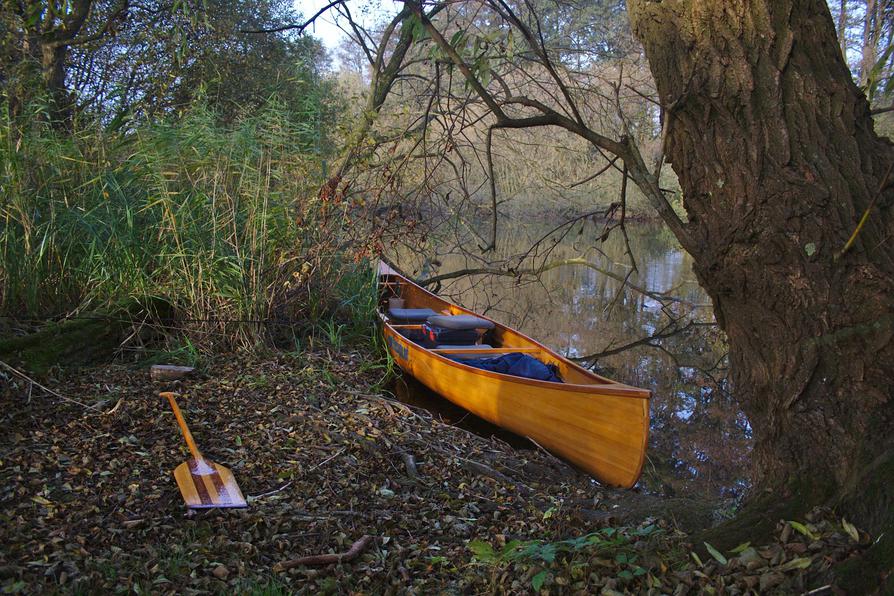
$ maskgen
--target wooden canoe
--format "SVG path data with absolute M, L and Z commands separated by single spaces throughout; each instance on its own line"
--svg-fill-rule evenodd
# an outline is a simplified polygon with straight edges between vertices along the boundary
M 639 480 L 644 461 L 649 429 L 649 391 L 619 383 L 588 371 L 517 331 L 445 300 L 427 291 L 384 262 L 380 262 L 378 270 L 384 340 L 390 353 L 400 368 L 437 393 L 489 422 L 536 441 L 540 445 L 584 470 L 604 484 L 629 488 Z M 495 326 L 488 336 L 491 349 L 428 349 L 402 335 L 415 325 L 399 324 L 388 317 L 388 298 L 398 293 L 404 301 L 404 308 L 429 308 L 437 313 L 474 315 L 493 322 Z M 521 351 L 558 368 L 563 383 L 535 380 L 478 369 L 446 357 L 457 353 L 470 355 L 499 354 Z

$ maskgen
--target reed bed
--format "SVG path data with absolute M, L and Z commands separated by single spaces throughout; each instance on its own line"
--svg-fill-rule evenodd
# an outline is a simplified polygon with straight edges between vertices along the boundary
M 372 273 L 348 254 L 349 227 L 342 204 L 320 197 L 322 155 L 306 149 L 304 126 L 290 119 L 287 111 L 273 101 L 262 110 L 224 128 L 209 109 L 198 105 L 176 121 L 110 131 L 99 124 L 62 134 L 35 119 L 30 129 L 15 131 L 8 122 L 0 131 L 0 314 L 14 318 L 59 319 L 99 310 L 113 312 L 123 304 L 137 305 L 148 316 L 149 305 L 166 304 L 176 327 L 185 331 L 191 342 L 203 348 L 251 345 L 270 339 L 283 327 L 321 330 L 362 328 L 372 312 Z

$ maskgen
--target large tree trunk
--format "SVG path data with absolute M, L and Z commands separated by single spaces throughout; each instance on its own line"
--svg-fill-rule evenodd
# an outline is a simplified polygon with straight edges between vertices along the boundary
M 894 150 L 887 139 L 876 136 L 866 99 L 853 82 L 843 60 L 828 7 L 820 0 L 629 0 L 632 27 L 644 45 L 666 114 L 667 130 L 666 153 L 680 179 L 688 218 L 687 230 L 696 240 L 695 271 L 713 300 L 718 320 L 729 337 L 733 388 L 754 429 L 754 493 L 761 501 L 793 504 L 802 509 L 815 504 L 834 504 L 878 535 L 891 523 L 894 503 L 894 342 L 894 227 L 891 222 Z M 867 222 L 849 251 L 841 254 L 860 218 L 875 200 Z
M 40 47 L 41 53 L 40 58 L 42 79 L 44 87 L 51 102 L 52 109 L 51 118 L 56 125 L 63 126 L 69 124 L 73 115 L 73 99 L 66 85 L 66 76 L 65 63 L 68 53 L 68 46 L 48 43 L 42 43 Z

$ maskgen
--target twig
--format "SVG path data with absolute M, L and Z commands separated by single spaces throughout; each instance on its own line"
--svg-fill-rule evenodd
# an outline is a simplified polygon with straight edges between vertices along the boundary
M 251 500 L 257 500 L 281 492 L 289 487 L 294 483 L 290 480 L 289 482 L 278 488 L 274 490 L 254 496 L 247 497 Z
M 574 188 L 581 185 L 586 183 L 596 178 L 613 166 L 619 157 L 615 156 L 602 168 L 595 173 L 577 182 L 568 185 L 568 188 Z
M 463 269 L 417 281 L 419 285 L 428 286 L 441 281 L 469 275 L 493 275 L 517 277 L 524 275 L 531 275 L 536 276 L 552 269 L 567 266 L 584 266 L 615 280 L 637 292 L 662 303 L 671 302 L 689 304 L 687 301 L 658 292 L 650 291 L 629 281 L 630 272 L 625 277 L 603 268 L 581 257 L 560 260 L 545 264 L 535 269 L 514 269 L 506 270 L 488 267 Z
M 242 33 L 262 34 L 283 32 L 290 30 L 297 30 L 299 34 L 303 33 L 306 28 L 312 24 L 323 14 L 330 9 L 344 2 L 344 0 L 334 0 L 326 5 L 318 11 L 310 18 L 304 22 L 299 24 L 290 24 L 271 28 L 251 29 L 242 29 L 238 31 Z
M 353 543 L 349 550 L 343 553 L 313 555 L 301 557 L 277 563 L 273 568 L 273 572 L 279 572 L 301 566 L 320 566 L 348 562 L 356 558 L 374 539 L 371 535 L 365 535 Z
M 607 348 L 603 351 L 582 356 L 569 357 L 569 359 L 577 362 L 594 360 L 598 360 L 607 356 L 618 354 L 638 346 L 645 345 L 652 347 L 656 347 L 652 342 L 657 340 L 666 339 L 685 332 L 693 327 L 700 326 L 714 326 L 714 323 L 699 323 L 692 321 L 681 327 L 677 325 L 678 321 L 674 319 L 664 327 L 653 334 L 630 342 L 614 348 Z
M 324 460 L 315 466 L 306 471 L 310 472 L 320 468 L 322 466 L 343 453 L 346 450 L 343 448 L 328 458 Z
M 119 408 L 123 402 L 123 398 L 119 398 L 119 399 L 114 407 L 107 411 L 101 414 L 105 416 L 110 415 L 116 412 Z
M 535 440 L 529 437 L 526 437 L 529 441 L 533 443 L 540 451 L 551 459 L 560 464 L 564 467 L 568 467 L 568 463 L 565 461 L 559 458 L 552 453 L 541 445 Z
M 834 258 L 837 262 L 851 247 L 868 219 L 870 213 L 881 193 L 886 188 L 889 177 L 894 166 L 894 161 L 889 166 L 878 189 L 864 212 L 857 226 L 845 245 L 841 250 Z
M 492 126 L 488 128 L 485 145 L 488 171 L 489 185 L 492 207 L 492 231 L 490 244 L 486 247 L 479 247 L 485 252 L 496 250 L 498 211 L 497 208 L 497 194 L 492 151 L 492 142 L 493 132 L 495 128 Z
M 64 401 L 76 404 L 88 409 L 98 410 L 99 408 L 94 405 L 89 405 L 71 398 L 66 397 L 54 391 L 39 383 L 24 373 L 6 363 L 7 362 L 0 361 L 0 365 L 16 375 L 31 383 L 33 385 L 38 387 L 49 394 L 54 396 Z
M 526 496 L 536 492 L 532 488 L 482 463 L 459 457 L 462 467 L 471 472 L 486 476 L 501 483 L 510 485 L 516 488 L 522 494 Z

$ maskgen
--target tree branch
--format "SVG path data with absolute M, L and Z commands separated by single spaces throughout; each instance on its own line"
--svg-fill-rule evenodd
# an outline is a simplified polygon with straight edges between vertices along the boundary
M 117 20 L 125 15 L 129 7 L 129 0 L 122 0 L 118 6 L 107 18 L 105 23 L 102 28 L 94 34 L 83 36 L 79 36 L 75 37 L 68 42 L 68 45 L 83 45 L 100 39 L 112 31 L 114 25 Z
M 611 348 L 595 353 L 577 357 L 569 357 L 569 359 L 577 362 L 588 361 L 596 361 L 605 357 L 618 354 L 639 346 L 645 345 L 651 347 L 659 347 L 651 343 L 657 340 L 666 339 L 683 333 L 696 326 L 713 326 L 717 323 L 698 323 L 691 321 L 682 327 L 677 327 L 678 321 L 673 320 L 660 330 L 653 334 L 614 348 Z
M 568 188 L 574 188 L 578 186 L 582 185 L 593 180 L 598 177 L 609 169 L 614 165 L 618 158 L 619 157 L 615 156 L 602 168 L 595 173 L 577 182 L 568 185 Z
M 684 300 L 658 292 L 653 292 L 631 282 L 626 277 L 603 268 L 581 257 L 577 257 L 550 262 L 537 268 L 515 269 L 503 269 L 491 267 L 468 268 L 430 277 L 423 280 L 417 280 L 418 284 L 424 286 L 436 284 L 446 280 L 472 275 L 492 275 L 518 278 L 527 275 L 536 276 L 553 269 L 565 266 L 581 266 L 586 267 L 617 281 L 639 293 L 662 303 L 674 302 L 679 303 L 687 303 Z
M 482 250 L 485 252 L 496 249 L 498 215 L 496 186 L 492 150 L 492 140 L 494 127 L 489 127 L 486 138 L 486 155 L 488 170 L 489 184 L 492 206 L 492 232 L 490 245 Z
M 276 564 L 273 568 L 275 572 L 279 572 L 300 566 L 318 566 L 327 565 L 351 561 L 357 557 L 375 539 L 369 535 L 365 535 L 353 543 L 349 550 L 343 553 L 312 555 L 280 562 Z
M 321 16 L 326 12 L 337 5 L 341 4 L 346 0 L 334 0 L 322 8 L 310 18 L 304 22 L 299 24 L 290 24 L 277 27 L 260 29 L 243 29 L 239 30 L 240 33 L 259 34 L 263 34 L 276 33 L 285 31 L 294 30 L 302 34 L 306 28 L 312 24 Z

